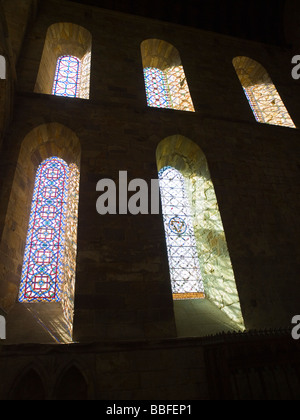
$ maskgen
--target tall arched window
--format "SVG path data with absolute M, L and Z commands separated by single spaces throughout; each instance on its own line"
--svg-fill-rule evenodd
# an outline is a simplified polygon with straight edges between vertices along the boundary
M 21 283 L 19 295 L 19 303 L 30 303 L 45 302 L 49 303 L 60 302 L 63 308 L 65 319 L 70 331 L 72 330 L 73 314 L 73 308 L 76 260 L 77 226 L 77 220 L 79 193 L 79 171 L 75 164 L 68 165 L 63 160 L 55 157 L 44 160 L 37 170 L 24 258 Z
M 165 167 L 159 171 L 159 177 L 162 205 L 167 246 L 171 281 L 174 300 L 204 298 L 204 290 L 197 250 L 191 210 L 187 196 L 184 177 L 179 171 L 172 167 Z
M 68 97 L 75 97 L 89 100 L 90 92 L 91 52 L 92 48 L 92 38 L 91 33 L 84 28 L 78 25 L 70 23 L 57 23 L 50 26 L 47 32 L 44 48 L 37 79 L 34 91 L 38 93 L 51 94 Z
M 232 61 L 248 101 L 257 122 L 294 128 L 296 127 L 289 114 L 280 96 L 267 71 L 261 64 L 250 58 L 246 57 L 237 57 Z
M 193 318 L 193 311 L 210 304 L 219 309 L 231 319 L 238 328 L 244 329 L 244 322 L 241 310 L 239 295 L 227 244 L 224 228 L 220 213 L 216 195 L 205 155 L 196 143 L 180 135 L 173 135 L 159 142 L 156 153 L 160 187 L 162 208 L 166 239 L 170 276 L 174 298 L 175 313 L 177 321 L 186 317 L 189 312 Z M 211 311 L 211 316 L 215 319 L 216 314 Z
M 148 106 L 152 107 L 173 109 L 194 112 L 194 108 L 186 78 L 178 50 L 170 44 L 164 41 L 155 39 L 151 39 L 143 42 L 141 48 L 143 62 L 146 93 Z

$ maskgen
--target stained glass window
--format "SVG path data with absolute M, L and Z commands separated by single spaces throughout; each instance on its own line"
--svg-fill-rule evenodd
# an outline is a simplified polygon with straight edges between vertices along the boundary
M 248 57 L 237 57 L 232 61 L 250 106 L 257 122 L 294 128 L 296 127 L 289 114 L 279 94 L 268 73 L 262 65 Z
M 278 93 L 275 87 L 272 83 L 267 83 L 265 84 L 259 84 L 247 87 L 244 87 L 244 91 L 252 110 L 257 122 L 283 126 L 295 128 L 295 125 L 291 119 L 287 110 L 283 103 L 281 98 Z
M 79 172 L 76 165 L 67 165 L 63 160 L 53 157 L 44 161 L 37 170 L 25 251 L 19 297 L 20 303 L 51 302 L 62 302 L 66 320 L 72 320 L 73 299 L 72 295 L 74 287 L 76 255 L 78 200 L 79 196 Z
M 190 95 L 188 86 L 186 78 L 184 71 L 183 66 L 172 66 L 166 70 L 166 75 L 167 77 L 169 90 L 171 98 L 173 109 L 195 112 L 192 100 Z
M 174 109 L 194 112 L 194 109 L 184 71 L 182 66 L 173 66 L 164 71 L 153 67 L 148 67 L 144 69 L 144 74 L 148 107 L 152 107 Z
M 144 69 L 144 73 L 146 90 L 148 106 L 152 107 L 163 108 L 172 108 L 167 79 L 164 72 L 160 69 L 148 67 Z
M 62 56 L 58 58 L 56 70 L 53 88 L 53 95 L 59 96 L 70 97 L 78 97 L 80 84 L 80 80 L 81 62 L 78 58 L 71 56 Z
M 163 215 L 167 247 L 171 281 L 174 300 L 185 299 L 205 298 L 204 290 L 196 244 L 193 224 L 193 220 L 185 186 L 185 180 L 182 174 L 174 168 L 170 167 L 165 167 L 159 173 L 159 179 L 161 195 Z

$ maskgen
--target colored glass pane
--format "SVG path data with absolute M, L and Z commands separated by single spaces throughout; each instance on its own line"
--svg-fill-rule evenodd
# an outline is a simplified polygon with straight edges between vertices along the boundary
M 179 171 L 171 167 L 165 167 L 159 173 L 159 178 L 163 215 L 167 247 L 171 281 L 173 294 L 174 299 L 186 299 L 205 298 L 204 290 L 196 244 L 191 210 L 187 196 L 184 177 Z
M 50 302 L 61 302 L 65 321 L 70 335 L 72 334 L 74 305 L 77 240 L 78 205 L 79 199 L 79 170 L 75 164 L 68 165 L 61 159 L 54 157 L 44 161 L 37 170 L 28 231 L 23 266 L 19 298 L 20 303 Z
M 258 84 L 243 88 L 257 122 L 283 126 L 294 128 L 296 127 L 292 120 L 284 104 L 273 83 L 267 83 L 263 84 Z
M 79 59 L 75 57 L 71 56 L 63 56 L 58 58 L 57 64 L 54 83 L 53 88 L 53 94 L 57 96 L 72 97 L 79 97 L 80 77 L 80 71 L 81 63 Z
M 67 191 L 69 170 L 65 162 L 57 158 L 51 158 L 43 162 L 37 170 L 29 227 L 27 238 L 23 268 L 19 300 L 22 302 L 58 302 L 60 299 L 61 287 L 64 277 L 63 269 L 64 259 L 64 246 L 66 222 L 65 217 L 67 205 Z
M 250 106 L 257 122 L 293 128 L 297 128 L 296 127 L 289 114 L 270 76 L 266 70 L 261 64 L 250 58 L 241 56 L 243 57 L 237 57 L 232 61 Z
M 183 66 L 174 66 L 166 69 L 166 75 L 173 108 L 174 109 L 193 112 L 195 111 L 194 108 L 189 90 L 189 89 L 184 71 Z
M 149 67 L 144 69 L 144 74 L 146 90 L 147 100 L 148 106 L 152 107 L 165 108 L 172 108 L 169 92 L 167 80 L 165 74 L 162 70 L 155 68 Z

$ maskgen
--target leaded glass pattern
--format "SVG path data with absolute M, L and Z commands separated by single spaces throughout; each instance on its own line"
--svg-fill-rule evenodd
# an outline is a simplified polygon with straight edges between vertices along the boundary
M 249 57 L 237 57 L 232 61 L 250 106 L 257 122 L 293 128 L 297 128 L 296 127 L 287 110 L 279 94 L 268 73 L 262 65 Z
M 166 72 L 167 80 L 173 108 L 174 109 L 193 112 L 195 111 L 192 100 L 190 94 L 183 66 L 174 66 L 167 69 Z
M 62 56 L 58 58 L 55 76 L 53 88 L 53 95 L 59 96 L 70 97 L 74 98 L 79 96 L 80 79 L 81 65 L 81 61 L 77 57 L 71 56 Z
M 26 244 L 19 300 L 21 302 L 59 302 L 61 293 L 61 286 L 63 282 L 64 274 L 63 270 L 64 262 L 64 239 L 66 224 L 65 216 L 66 212 L 67 202 L 68 168 L 65 162 L 57 158 L 51 158 L 43 162 L 39 167 L 37 172 Z
M 77 242 L 77 231 L 79 188 L 79 171 L 75 164 L 67 165 L 63 160 L 53 157 L 44 161 L 37 170 L 25 251 L 19 297 L 20 303 L 48 302 L 46 303 L 61 302 L 70 334 L 72 330 L 74 299 Z
M 152 107 L 172 109 L 195 112 L 184 71 L 183 66 L 173 66 L 164 71 L 153 67 L 148 67 L 144 69 L 144 74 L 146 90 L 147 102 L 148 106 Z
M 144 74 L 146 90 L 147 100 L 148 106 L 152 107 L 163 108 L 172 108 L 168 85 L 167 80 L 165 73 L 161 70 L 156 68 L 149 67 L 144 69 Z
M 191 211 L 185 185 L 185 180 L 182 174 L 174 168 L 170 167 L 165 167 L 159 173 L 159 179 L 164 223 L 172 288 L 173 296 L 174 300 L 204 298 L 205 296 L 198 255 Z
M 270 83 L 258 84 L 244 88 L 244 91 L 255 117 L 257 122 L 289 127 L 296 128 L 283 102 L 274 85 Z

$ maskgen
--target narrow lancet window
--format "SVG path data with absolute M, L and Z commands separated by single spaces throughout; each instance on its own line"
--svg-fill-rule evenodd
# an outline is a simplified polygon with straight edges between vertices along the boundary
M 296 128 L 279 94 L 268 73 L 261 64 L 247 57 L 237 57 L 232 61 L 246 96 L 257 122 L 293 128 Z
M 37 170 L 28 231 L 25 252 L 19 296 L 19 303 L 31 303 L 44 302 L 48 303 L 61 302 L 66 322 L 71 330 L 73 318 L 73 307 L 75 279 L 77 229 L 79 190 L 79 171 L 75 164 L 67 165 L 65 161 L 56 157 L 52 157 L 44 161 Z
M 147 105 L 150 107 L 163 108 L 194 112 L 195 111 L 189 89 L 183 66 L 180 57 L 178 50 L 170 44 L 164 41 L 155 39 L 151 39 L 143 42 L 141 46 L 147 101 Z
M 163 167 L 159 173 L 159 177 L 162 205 L 167 247 L 171 281 L 174 300 L 205 298 L 204 289 L 197 250 L 191 210 L 187 196 L 184 177 L 179 171 L 172 167 Z
M 147 100 L 148 106 L 152 107 L 163 108 L 172 108 L 171 99 L 169 91 L 167 79 L 164 72 L 160 69 L 148 67 L 144 69 L 144 74 L 146 90 Z
M 92 55 L 92 37 L 91 33 L 81 26 L 68 22 L 61 22 L 53 24 L 49 27 L 47 32 L 39 70 L 35 86 L 34 92 L 71 98 L 90 99 L 90 94 L 91 59 Z

